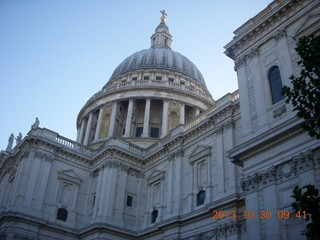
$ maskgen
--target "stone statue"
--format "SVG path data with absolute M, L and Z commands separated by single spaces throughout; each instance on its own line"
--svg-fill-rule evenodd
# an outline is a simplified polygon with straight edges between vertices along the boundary
M 14 142 L 14 137 L 13 133 L 12 133 L 9 138 L 8 140 L 8 144 L 6 150 L 7 151 L 11 151 L 12 150 L 13 140 Z
M 35 123 L 30 127 L 33 129 L 34 129 L 38 128 L 40 123 L 37 117 L 36 116 Z
M 19 134 L 15 139 L 16 139 L 16 145 L 17 145 L 21 142 L 22 138 L 22 135 L 20 131 Z

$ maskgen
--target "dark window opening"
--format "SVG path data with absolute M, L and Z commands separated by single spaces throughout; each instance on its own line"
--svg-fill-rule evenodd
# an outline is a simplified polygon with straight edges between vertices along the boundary
M 151 126 L 150 137 L 157 138 L 159 137 L 159 128 L 156 128 L 152 127 Z
M 162 80 L 162 77 L 160 76 L 156 76 L 156 80 Z
M 93 200 L 92 207 L 96 206 L 95 205 L 96 197 L 96 195 L 93 196 Z
M 137 80 L 137 77 L 132 77 L 133 82 L 134 81 Z
M 204 204 L 205 199 L 206 195 L 205 191 L 201 190 L 203 191 L 200 191 L 197 195 L 197 206 L 201 206 L 200 205 Z
M 153 212 L 151 214 L 151 223 L 155 223 L 158 216 L 158 210 L 153 210 Z
M 141 137 L 141 136 L 143 132 L 143 127 L 137 127 L 136 130 L 136 137 Z
M 278 66 L 273 66 L 269 72 L 269 75 L 268 75 L 271 92 L 272 99 L 272 103 L 274 104 L 282 100 L 284 97 L 281 93 L 282 86 L 282 82 L 279 68 Z
M 149 76 L 144 76 L 144 80 L 149 80 Z
M 59 208 L 57 212 L 57 217 L 56 217 L 58 220 L 65 221 L 67 220 L 68 212 L 67 210 L 63 208 Z
M 169 78 L 169 80 L 168 78 L 169 82 L 174 82 L 174 78 Z
M 127 196 L 127 201 L 126 205 L 130 207 L 132 207 L 133 203 L 133 197 L 131 196 Z

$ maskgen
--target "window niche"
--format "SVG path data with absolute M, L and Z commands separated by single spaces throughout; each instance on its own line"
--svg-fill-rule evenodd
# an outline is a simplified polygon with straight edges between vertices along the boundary
M 61 171 L 58 171 L 58 181 L 59 179 L 57 191 L 55 195 L 55 200 L 57 209 L 57 219 L 63 221 L 67 221 L 68 213 L 68 211 L 74 210 L 76 207 L 76 203 L 79 190 L 80 184 L 82 181 L 80 177 L 73 171 L 75 170 L 65 170 Z
M 193 150 L 189 156 L 189 162 L 191 166 L 192 178 L 192 190 L 194 206 L 200 206 L 206 203 L 206 199 L 209 195 L 209 188 L 208 188 L 210 176 L 209 173 L 209 167 L 211 152 L 211 146 L 199 145 Z
M 156 170 L 155 169 L 147 179 L 148 183 L 148 196 L 149 202 L 147 203 L 148 205 L 148 211 L 150 215 L 150 223 L 155 223 L 158 219 L 159 216 L 161 216 L 161 210 L 163 199 L 163 184 L 165 175 L 165 171 Z
M 281 93 L 282 85 L 283 87 L 281 77 L 280 70 L 278 66 L 274 66 L 272 67 L 271 67 L 268 73 L 268 79 L 270 87 L 272 102 L 272 104 L 274 104 L 282 100 L 284 97 Z

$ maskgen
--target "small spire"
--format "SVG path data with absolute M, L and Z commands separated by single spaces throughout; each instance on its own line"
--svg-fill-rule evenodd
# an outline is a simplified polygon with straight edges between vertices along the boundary
M 166 18 L 167 14 L 165 11 L 165 10 L 160 11 L 160 12 L 162 15 L 160 19 L 161 21 L 160 23 L 155 30 L 155 32 L 151 37 L 151 48 L 171 48 L 172 37 L 169 32 L 169 30 L 165 22 L 166 22 Z

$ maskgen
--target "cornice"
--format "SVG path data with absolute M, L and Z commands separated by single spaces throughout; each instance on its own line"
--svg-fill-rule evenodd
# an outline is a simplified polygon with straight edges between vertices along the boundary
M 265 149 L 269 149 L 273 146 L 280 143 L 280 142 L 299 134 L 304 133 L 300 126 L 301 121 L 298 120 L 294 117 L 283 123 L 273 128 L 268 130 L 261 134 L 257 136 L 255 136 L 232 149 L 228 151 L 228 158 L 233 159 L 232 162 L 240 166 L 243 166 L 243 163 L 247 158 L 251 157 Z
M 278 26 L 280 21 L 282 23 L 281 19 L 284 16 L 289 14 L 294 8 L 300 4 L 302 4 L 303 0 L 280 0 L 278 1 L 274 1 L 266 8 L 253 18 L 248 21 L 236 30 L 234 31 L 235 35 L 232 41 L 228 43 L 225 47 L 226 50 L 225 53 L 229 58 L 235 59 L 235 49 L 242 45 L 246 45 L 249 42 L 259 34 L 265 30 L 274 27 L 276 22 Z

